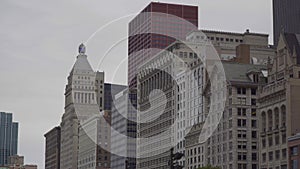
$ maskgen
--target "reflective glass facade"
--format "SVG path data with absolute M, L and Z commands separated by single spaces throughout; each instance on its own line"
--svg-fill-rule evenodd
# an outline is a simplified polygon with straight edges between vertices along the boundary
M 12 113 L 10 113 L 0 112 L 0 166 L 4 166 L 8 164 L 8 157 L 17 154 L 18 146 L 18 123 L 11 121 L 13 120 Z

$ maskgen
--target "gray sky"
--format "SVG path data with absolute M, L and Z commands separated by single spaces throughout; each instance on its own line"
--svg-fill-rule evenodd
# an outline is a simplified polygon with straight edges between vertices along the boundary
M 0 0 L 0 38 L 0 85 L 0 111 L 14 112 L 14 120 L 20 122 L 19 133 L 19 154 L 24 155 L 26 163 L 38 164 L 40 168 L 44 168 L 44 139 L 43 134 L 60 123 L 60 119 L 64 111 L 64 90 L 67 77 L 76 57 L 78 45 L 88 39 L 97 29 L 115 19 L 138 12 L 146 6 L 150 1 L 146 0 L 116 0 L 112 1 L 96 0 L 85 1 L 81 0 Z M 252 0 L 251 2 L 242 0 L 165 0 L 164 2 L 172 2 L 199 5 L 200 28 L 208 29 L 243 32 L 249 28 L 252 32 L 268 33 L 272 37 L 272 5 L 271 0 Z M 126 39 L 112 50 L 98 67 L 99 62 L 109 48 L 121 39 L 126 37 L 128 20 L 132 17 L 128 17 L 111 24 L 100 31 L 88 42 L 87 49 L 88 57 L 94 69 L 106 70 L 106 80 L 112 82 L 126 84 L 126 59 L 117 72 L 117 76 L 112 78 L 119 60 L 127 58 Z

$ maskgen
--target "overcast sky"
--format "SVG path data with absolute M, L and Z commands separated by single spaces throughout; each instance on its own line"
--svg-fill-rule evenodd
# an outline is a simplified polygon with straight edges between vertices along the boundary
M 26 163 L 38 164 L 40 168 L 44 168 L 44 139 L 43 134 L 60 123 L 61 116 L 64 112 L 64 90 L 68 74 L 76 58 L 78 45 L 82 42 L 86 42 L 93 33 L 108 23 L 123 16 L 129 16 L 114 22 L 103 28 L 88 41 L 87 48 L 88 58 L 95 70 L 101 70 L 106 72 L 106 80 L 110 82 L 125 84 L 127 79 L 126 65 L 127 59 L 126 43 L 127 25 L 132 16 L 143 9 L 150 1 L 146 0 L 68 0 L 0 0 L 0 58 L 0 111 L 14 112 L 14 120 L 20 122 L 19 133 L 19 154 L 24 155 Z M 249 28 L 251 32 L 268 33 L 272 38 L 272 13 L 271 0 L 253 0 L 249 1 L 241 0 L 165 0 L 164 2 L 187 3 L 185 4 L 199 5 L 200 9 L 199 13 L 200 19 L 199 25 L 201 29 L 206 29 L 243 32 Z M 118 43 L 107 55 L 101 64 L 98 64 L 112 45 Z M 120 69 L 115 68 L 123 60 Z

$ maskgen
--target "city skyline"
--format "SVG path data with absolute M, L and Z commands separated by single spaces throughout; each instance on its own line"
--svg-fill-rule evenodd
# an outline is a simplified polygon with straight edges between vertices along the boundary
M 38 163 L 40 167 L 44 167 L 43 163 L 44 141 L 43 134 L 55 125 L 58 125 L 63 112 L 63 92 L 66 81 L 66 77 L 76 57 L 76 50 L 79 43 L 86 40 L 98 27 L 103 25 L 112 19 L 117 18 L 126 13 L 135 13 L 144 7 L 149 1 L 140 2 L 136 4 L 132 3 L 129 9 L 125 11 L 120 9 L 118 13 L 111 12 L 101 13 L 95 9 L 91 14 L 79 15 L 77 12 L 84 8 L 86 10 L 93 5 L 92 1 L 90 5 L 77 2 L 74 6 L 74 11 L 70 10 L 70 14 L 66 14 L 62 20 L 57 20 L 58 15 L 62 13 L 60 8 L 58 14 L 54 14 L 49 11 L 50 6 L 46 12 L 41 12 L 43 8 L 37 8 L 40 2 L 36 2 L 37 6 L 29 8 L 28 4 L 4 1 L 2 8 L 10 9 L 11 6 L 26 12 L 33 8 L 32 12 L 23 16 L 26 22 L 17 19 L 16 22 L 6 20 L 3 33 L 5 41 L 1 43 L 1 55 L 6 56 L 4 61 L 1 65 L 1 70 L 4 89 L 8 87 L 13 87 L 17 90 L 8 92 L 2 89 L 1 92 L 6 97 L 1 97 L 1 110 L 13 112 L 16 120 L 20 122 L 21 129 L 19 142 L 21 155 L 26 155 L 26 160 L 30 163 Z M 201 3 L 185 1 L 186 3 L 200 6 L 200 28 L 205 28 L 217 30 L 226 30 L 232 32 L 243 32 L 248 28 L 252 31 L 271 34 L 272 24 L 269 25 L 269 30 L 263 26 L 252 27 L 246 22 L 238 21 L 239 24 L 235 25 L 231 23 L 224 23 L 220 20 L 215 19 L 213 15 L 204 14 L 205 10 L 214 9 L 218 9 L 217 15 L 223 11 L 223 15 L 228 11 L 243 11 L 242 9 L 230 8 L 221 5 L 213 8 L 214 3 L 210 3 L 206 2 L 207 9 L 201 10 Z M 90 41 L 87 47 L 89 57 L 91 58 L 91 63 L 95 69 L 99 69 L 96 65 L 100 57 L 98 53 L 95 49 L 96 42 Z M 44 23 L 46 20 L 46 25 L 39 29 L 45 29 L 47 24 L 51 24 L 56 23 L 53 30 L 37 31 L 31 33 L 25 34 L 25 32 L 30 31 L 33 27 Z M 85 17 L 92 16 L 96 18 L 100 16 L 105 17 L 111 13 L 111 18 L 104 20 L 100 23 L 93 21 L 93 26 L 87 25 L 90 24 Z M 257 1 L 258 6 L 262 8 L 260 12 L 264 13 L 267 6 L 271 9 L 271 4 Z M 11 26 L 18 24 L 22 26 L 22 30 L 15 28 L 9 31 L 15 31 L 14 35 L 7 35 Z M 215 20 L 219 25 L 203 20 L 202 14 L 212 18 L 206 20 Z M 11 19 L 20 15 L 4 10 Z M 268 18 L 258 22 L 263 25 L 270 21 L 271 12 Z M 35 13 L 43 15 L 39 18 L 30 16 Z M 122 78 L 115 82 L 126 84 Z M 73 15 L 78 15 L 74 20 L 69 20 Z M 80 28 L 74 28 L 71 26 L 78 24 Z M 19 47 L 20 50 L 14 51 L 14 47 Z M 232 1 L 232 3 L 243 4 L 240 2 Z M 70 29 L 72 30 L 70 34 L 65 33 Z M 37 124 L 40 129 L 35 132 Z M 20 45 L 14 42 L 19 39 Z M 60 7 L 69 5 L 63 3 Z M 120 56 L 126 57 L 126 52 Z M 35 118 L 28 119 L 28 115 Z M 46 107 L 55 107 L 50 110 Z M 53 67 L 58 67 L 58 69 L 53 70 Z M 124 31 L 128 28 L 124 26 Z M 40 68 L 40 72 L 35 70 Z M 36 119 L 36 123 L 31 122 Z M 246 9 L 245 15 L 248 13 Z M 44 100 L 39 98 L 45 98 Z M 31 105 L 37 105 L 36 107 Z

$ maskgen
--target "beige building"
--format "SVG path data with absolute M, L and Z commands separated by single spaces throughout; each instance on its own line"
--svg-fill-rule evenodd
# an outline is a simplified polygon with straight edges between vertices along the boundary
M 259 155 L 258 132 L 258 115 L 256 115 L 258 94 L 257 89 L 260 83 L 259 78 L 258 77 L 262 76 L 264 71 L 266 71 L 266 67 L 259 65 L 223 62 L 223 67 L 225 72 L 226 78 L 227 96 L 225 107 L 223 114 L 221 117 L 216 129 L 206 142 L 207 146 L 206 153 L 207 161 L 206 165 L 218 166 L 224 169 L 258 169 L 259 163 L 258 159 Z M 205 88 L 205 112 L 210 112 L 210 109 L 216 111 L 220 109 L 219 104 L 218 106 L 209 104 L 215 99 L 219 99 L 220 96 L 217 97 L 211 93 L 210 81 Z M 194 164 L 199 161 L 189 161 L 188 165 L 191 169 L 197 167 Z M 215 74 L 211 79 L 220 78 L 221 74 Z M 213 121 L 219 118 L 215 118 L 210 118 L 206 120 Z
M 226 32 L 222 31 L 202 30 L 195 31 L 191 33 L 187 36 L 187 40 L 192 41 L 196 41 L 200 39 L 205 39 L 206 37 L 200 34 L 204 33 L 211 42 L 215 48 L 219 55 L 222 60 L 233 60 L 241 63 L 262 64 L 267 64 L 268 58 L 273 58 L 275 54 L 275 51 L 273 47 L 269 45 L 268 40 L 268 34 L 257 33 L 251 32 L 247 29 L 244 33 Z
M 287 138 L 294 135 L 300 131 L 300 118 L 299 114 L 300 106 L 300 92 L 300 47 L 300 35 L 287 33 L 281 34 L 281 35 L 279 40 L 275 58 L 273 63 L 269 63 L 267 83 L 260 89 L 259 101 L 260 133 L 260 168 L 263 169 L 271 168 L 276 169 L 284 169 L 289 168 L 288 163 Z
M 24 164 L 24 156 L 14 155 L 15 156 L 10 156 L 8 159 L 8 166 L 4 167 L 0 167 L 0 169 L 37 169 L 37 165 L 29 164 Z
M 199 143 L 199 139 L 202 129 L 204 123 L 202 122 L 197 124 L 196 124 L 190 129 L 189 133 L 185 136 L 186 142 L 185 146 L 186 152 L 185 154 L 186 158 L 186 164 L 188 164 L 184 167 L 188 169 L 192 169 L 206 166 L 207 164 L 207 155 L 206 157 L 207 143 L 205 142 L 201 143 L 200 141 Z
M 79 54 L 73 67 L 68 78 L 68 83 L 65 90 L 65 112 L 62 117 L 61 126 L 61 136 L 60 169 L 77 169 L 78 153 L 78 129 L 80 125 L 80 122 L 87 119 L 93 115 L 99 113 L 99 109 L 101 110 L 104 105 L 103 96 L 104 98 L 104 93 L 102 90 L 104 87 L 104 72 L 94 72 L 92 68 L 87 59 L 87 55 L 85 53 L 85 47 L 82 43 L 79 48 Z

